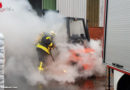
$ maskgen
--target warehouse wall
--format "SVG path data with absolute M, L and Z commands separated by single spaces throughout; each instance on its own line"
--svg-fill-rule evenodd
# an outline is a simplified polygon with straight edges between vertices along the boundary
M 37 10 L 38 9 L 42 9 L 42 0 L 28 0 L 32 6 L 33 8 Z
M 88 26 L 91 27 L 99 27 L 99 0 L 87 0 L 87 14 Z
M 104 36 L 103 37 L 104 33 L 104 12 L 105 0 L 99 0 L 99 14 L 98 12 L 99 16 L 98 14 L 99 20 L 98 26 L 94 27 L 89 27 L 89 30 L 90 38 L 94 39 L 98 39 L 103 40 Z
M 88 1 L 89 1 L 91 0 L 57 0 L 56 5 L 57 3 L 57 10 L 59 10 L 61 14 L 65 16 L 78 17 L 87 19 L 87 13 L 95 12 L 94 11 L 93 9 L 94 9 L 93 7 L 91 11 L 91 8 L 88 12 L 87 9 L 88 11 L 87 7 Z M 103 29 L 104 25 L 104 6 L 105 0 L 99 0 L 99 3 L 98 8 L 99 8 L 97 17 L 98 19 L 98 25 L 92 26 L 90 27 L 89 25 L 89 29 L 90 37 L 93 39 L 102 39 L 103 37 L 104 27 Z M 92 1 L 91 2 L 95 1 L 94 0 Z M 96 10 L 98 9 L 96 8 L 95 8 Z M 93 18 L 92 20 L 94 21 Z M 94 14 L 96 13 L 92 13 Z
M 1 87 L 4 87 L 4 66 L 5 62 L 4 64 L 5 60 L 5 56 L 4 43 L 4 38 L 3 34 L 0 33 L 0 90 L 4 90 L 5 89 Z
M 104 27 L 104 12 L 105 0 L 100 0 L 100 4 L 99 15 L 99 27 Z
M 85 18 L 86 20 L 86 2 L 87 4 L 86 0 L 57 0 L 57 4 L 56 2 L 57 6 L 57 11 L 58 9 L 60 13 L 65 16 L 76 17 Z
M 102 27 L 91 27 L 93 28 L 89 28 L 90 39 L 91 38 L 97 40 L 99 40 L 97 39 L 103 40 L 104 28 Z
M 42 9 L 47 9 L 56 10 L 56 0 L 42 0 Z

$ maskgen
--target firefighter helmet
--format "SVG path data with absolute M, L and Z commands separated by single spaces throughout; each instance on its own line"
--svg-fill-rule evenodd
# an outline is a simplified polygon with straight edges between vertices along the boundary
M 54 31 L 50 31 L 50 35 L 54 37 L 56 36 L 56 33 Z

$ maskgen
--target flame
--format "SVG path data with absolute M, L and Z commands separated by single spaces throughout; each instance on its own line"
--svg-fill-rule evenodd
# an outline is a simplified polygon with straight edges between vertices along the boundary
M 63 72 L 66 73 L 67 72 L 64 68 Z

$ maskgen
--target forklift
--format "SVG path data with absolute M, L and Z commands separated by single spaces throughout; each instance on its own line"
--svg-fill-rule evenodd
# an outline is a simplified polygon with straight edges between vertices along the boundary
M 85 25 L 85 20 L 82 18 L 67 17 L 66 17 L 66 24 L 67 30 L 68 42 L 71 43 L 75 43 L 73 44 L 78 43 L 84 44 L 83 43 L 83 42 L 85 39 L 88 43 L 90 40 L 90 39 L 89 35 L 87 21 Z M 76 23 L 76 22 L 79 23 L 81 28 L 80 29 L 82 30 L 75 30 L 71 28 L 71 24 Z M 78 26 L 76 25 L 74 26 L 72 27 L 74 27 Z
M 84 48 L 76 50 L 72 50 L 72 49 L 69 50 L 71 54 L 70 53 L 69 61 L 68 59 L 69 64 L 73 65 L 77 65 L 78 63 L 82 63 L 82 65 L 80 65 L 79 72 L 86 70 L 89 70 L 93 68 L 93 63 L 83 63 L 83 57 L 80 55 L 83 54 L 94 53 L 95 51 L 89 47 L 90 37 L 89 35 L 87 21 L 85 25 L 85 20 L 82 18 L 66 17 L 66 25 L 67 29 L 68 43 L 76 45 L 77 44 L 78 44 L 84 47 Z

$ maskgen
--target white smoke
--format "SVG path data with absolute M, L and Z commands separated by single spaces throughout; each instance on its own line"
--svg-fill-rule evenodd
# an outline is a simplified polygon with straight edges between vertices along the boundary
M 5 12 L 0 12 L 0 32 L 2 32 L 5 36 L 5 41 L 6 47 L 5 45 L 6 53 L 6 61 L 5 74 L 7 75 L 9 84 L 10 82 L 11 84 L 13 80 L 13 83 L 17 85 L 20 80 L 21 77 L 25 78 L 27 82 L 32 85 L 36 85 L 38 83 L 46 84 L 51 80 L 55 80 L 61 82 L 75 82 L 76 77 L 88 77 L 98 72 L 100 73 L 98 74 L 102 74 L 104 69 L 103 68 L 102 64 L 101 49 L 102 49 L 99 41 L 95 41 L 91 40 L 90 45 L 90 47 L 94 49 L 95 53 L 91 54 L 91 55 L 83 53 L 79 54 L 83 57 L 83 62 L 79 62 L 76 66 L 69 65 L 68 62 L 69 58 L 71 54 L 69 50 L 70 49 L 76 50 L 83 49 L 84 49 L 84 47 L 80 45 L 72 45 L 65 42 L 67 42 L 67 38 L 65 26 L 65 22 L 64 18 L 60 15 L 56 13 L 52 12 L 48 12 L 45 16 L 39 17 L 29 4 L 27 0 L 3 0 L 3 8 L 5 8 Z M 56 33 L 56 37 L 55 41 L 58 48 L 59 53 L 57 57 L 55 57 L 56 61 L 52 63 L 48 66 L 47 71 L 42 74 L 38 72 L 37 68 L 38 62 L 39 64 L 37 53 L 35 47 L 35 41 L 38 35 L 42 32 L 48 32 L 53 29 Z M 90 63 L 90 60 L 85 61 L 91 56 L 94 59 L 93 64 L 93 68 L 90 70 L 79 73 L 78 69 L 84 62 L 86 63 Z
M 102 63 L 102 52 L 101 41 L 90 40 L 90 44 L 89 42 L 88 44 L 92 51 L 93 50 L 95 51 L 91 52 L 93 51 L 86 53 L 81 50 L 84 50 L 85 49 L 84 46 L 78 45 L 68 44 L 66 43 L 62 44 L 58 44 L 59 48 L 58 48 L 60 53 L 56 59 L 57 60 L 48 67 L 48 71 L 46 72 L 49 78 L 53 79 L 57 81 L 64 82 L 62 83 L 69 82 L 75 82 L 76 78 L 81 77 L 87 78 L 94 75 L 99 76 L 100 76 L 104 75 L 105 69 L 105 68 Z M 77 52 L 77 54 L 79 54 L 81 59 L 82 60 L 78 61 L 76 66 L 70 65 L 69 63 L 72 58 L 70 60 L 70 57 L 74 54 L 69 51 L 72 50 L 73 50 Z M 83 70 L 78 70 L 84 65 L 86 65 L 86 63 L 88 67 L 87 68 L 89 69 Z
M 44 83 L 44 85 L 47 81 L 45 80 L 43 75 L 39 74 L 39 73 L 37 70 L 37 66 L 39 62 L 38 59 L 37 53 L 35 47 L 35 41 L 38 35 L 42 32 L 49 32 L 49 30 L 60 30 L 60 29 L 64 23 L 64 19 L 59 15 L 53 12 L 47 13 L 48 14 L 44 17 L 41 17 L 37 16 L 36 12 L 34 11 L 30 5 L 27 0 L 3 0 L 2 3 L 3 3 L 3 7 L 5 10 L 4 12 L 0 12 L 0 32 L 2 32 L 5 36 L 5 41 L 6 47 L 5 45 L 6 53 L 6 61 L 5 74 L 9 77 L 8 83 L 9 82 L 13 81 L 12 80 L 15 82 L 15 80 L 21 77 L 23 77 L 27 79 L 27 81 L 31 82 L 31 84 L 35 84 L 38 82 Z M 55 20 L 55 18 L 53 21 L 52 16 L 58 19 Z M 16 77 L 14 76 L 18 76 L 18 78 L 13 78 L 11 77 Z M 11 78 L 11 81 L 9 81 L 10 80 Z

